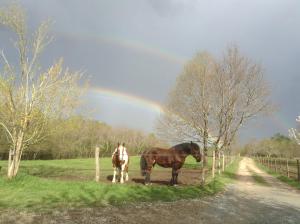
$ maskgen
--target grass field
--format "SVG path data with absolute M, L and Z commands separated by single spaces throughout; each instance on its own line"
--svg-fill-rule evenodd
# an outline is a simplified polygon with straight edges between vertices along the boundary
M 295 180 L 282 175 L 271 170 L 261 164 L 257 162 L 256 161 L 256 165 L 261 169 L 273 176 L 280 180 L 281 181 L 287 183 L 287 184 L 300 190 L 300 184 L 299 182 Z
M 19 175 L 14 180 L 7 180 L 5 176 L 7 163 L 0 160 L 0 164 L 3 168 L 0 174 L 0 208 L 4 209 L 37 210 L 39 211 L 62 207 L 85 207 L 104 206 L 109 204 L 116 205 L 130 202 L 167 201 L 171 201 L 184 198 L 198 198 L 207 195 L 211 195 L 223 189 L 224 185 L 231 179 L 234 179 L 234 173 L 236 172 L 238 161 L 233 162 L 227 169 L 225 173 L 203 187 L 197 186 L 181 186 L 177 187 L 163 186 L 146 186 L 139 184 L 126 184 L 122 185 L 118 184 L 114 185 L 109 183 L 97 183 L 93 181 L 94 175 L 94 159 L 74 159 L 70 160 L 29 161 L 22 161 Z M 60 180 L 51 178 L 61 176 L 89 176 L 85 181 L 72 180 Z M 103 172 L 108 169 L 111 174 L 111 165 L 110 158 L 104 158 L 100 160 Z M 139 170 L 139 157 L 132 157 L 131 162 L 130 169 L 134 169 Z M 187 166 L 197 167 L 195 160 L 191 157 L 186 160 Z M 155 167 L 158 170 L 164 168 Z

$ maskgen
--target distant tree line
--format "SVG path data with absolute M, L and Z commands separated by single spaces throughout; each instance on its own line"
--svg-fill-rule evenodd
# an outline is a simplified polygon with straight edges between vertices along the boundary
M 291 158 L 300 157 L 300 146 L 295 140 L 285 136 L 281 134 L 275 134 L 273 137 L 265 139 L 258 141 L 254 141 L 244 146 L 242 150 L 242 154 L 247 155 L 255 155 L 273 157 L 282 157 Z
M 36 159 L 56 159 L 79 158 L 87 158 L 94 157 L 95 150 L 95 146 L 100 146 L 100 156 L 110 156 L 118 142 L 125 143 L 130 155 L 136 155 L 146 148 L 155 145 L 165 145 L 156 138 L 154 134 L 146 134 L 141 131 L 134 130 L 126 128 L 115 128 L 99 121 L 89 119 L 79 116 L 73 116 L 67 119 L 53 120 L 49 123 L 48 131 L 44 140 L 25 149 L 22 158 L 31 160 Z M 4 131 L 0 128 L 0 157 L 3 159 L 8 159 L 8 154 L 9 143 Z

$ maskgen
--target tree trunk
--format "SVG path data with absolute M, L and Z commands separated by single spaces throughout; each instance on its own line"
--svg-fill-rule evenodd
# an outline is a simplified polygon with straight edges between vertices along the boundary
M 202 164 L 201 179 L 201 185 L 204 186 L 205 184 L 205 175 L 206 161 L 207 163 L 206 158 L 206 154 L 203 150 L 203 152 L 202 161 L 203 159 Z
M 7 177 L 10 179 L 11 179 L 17 175 L 20 163 L 23 150 L 23 144 L 24 132 L 20 132 L 17 138 L 16 144 L 13 150 L 12 151 L 12 156 L 8 169 Z
M 212 153 L 212 178 L 216 177 L 215 176 L 215 150 L 213 150 Z
M 96 182 L 99 182 L 100 176 L 100 167 L 99 160 L 100 148 L 97 146 L 95 150 L 95 157 L 96 173 L 95 178 Z
M 226 171 L 225 170 L 225 156 L 223 151 L 222 156 L 222 172 Z
M 217 151 L 218 155 L 218 166 L 217 164 L 218 168 L 218 175 L 220 175 L 221 171 L 221 161 L 220 150 Z
M 9 151 L 8 162 L 8 166 L 7 170 L 9 170 L 10 167 L 12 162 L 13 151 L 11 148 Z

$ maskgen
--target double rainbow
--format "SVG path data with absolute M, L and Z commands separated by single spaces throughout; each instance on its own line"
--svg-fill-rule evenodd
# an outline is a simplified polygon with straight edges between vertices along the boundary
M 88 90 L 91 92 L 112 98 L 116 98 L 134 105 L 153 111 L 157 113 L 163 113 L 163 111 L 162 107 L 159 103 L 137 96 L 122 92 L 121 92 L 111 89 L 100 87 L 93 87 Z

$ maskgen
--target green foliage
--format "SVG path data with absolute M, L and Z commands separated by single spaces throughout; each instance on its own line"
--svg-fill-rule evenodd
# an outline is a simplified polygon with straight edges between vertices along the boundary
M 99 121 L 87 119 L 80 116 L 73 116 L 67 119 L 53 120 L 49 122 L 48 131 L 44 140 L 24 150 L 23 159 L 56 159 L 79 158 L 89 158 L 94 156 L 95 145 L 101 146 L 100 147 L 101 156 L 110 156 L 115 148 L 118 142 L 125 143 L 130 155 L 134 155 L 138 154 L 146 148 L 152 146 L 164 146 L 165 144 L 159 141 L 154 134 L 146 134 L 140 131 L 123 128 L 114 128 L 106 124 Z M 7 158 L 9 146 L 2 128 L 0 126 L 0 157 Z
M 292 140 L 290 138 L 279 133 L 276 133 L 275 135 L 271 137 L 271 140 L 278 142 L 291 142 Z
M 269 156 L 284 157 L 288 158 L 299 157 L 300 155 L 300 145 L 299 145 L 294 141 L 287 137 L 281 134 L 277 133 L 273 137 L 259 141 L 253 142 L 251 143 L 246 145 L 242 150 L 242 154 L 247 155 L 254 155 Z

